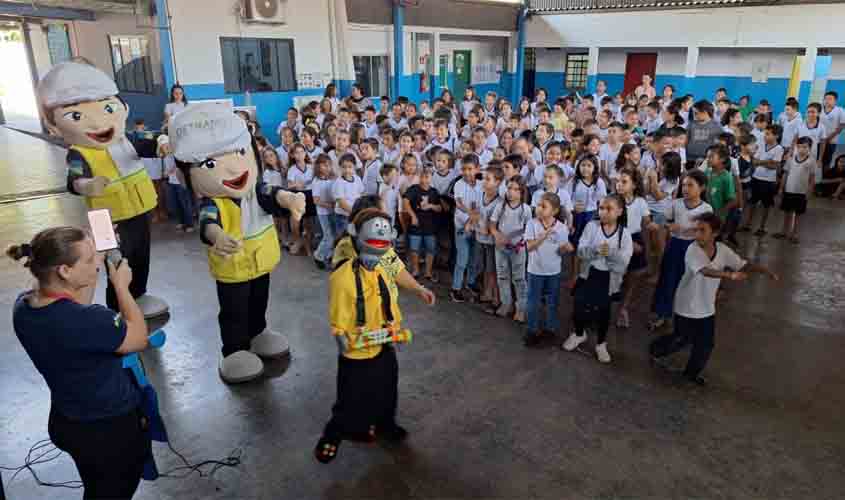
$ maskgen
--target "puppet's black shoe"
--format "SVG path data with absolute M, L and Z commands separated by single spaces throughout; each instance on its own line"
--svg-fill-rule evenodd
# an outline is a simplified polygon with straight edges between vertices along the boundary
M 379 436 L 385 440 L 392 443 L 398 443 L 403 441 L 407 438 L 408 434 L 407 430 L 395 423 L 393 423 L 386 426 L 379 431 Z

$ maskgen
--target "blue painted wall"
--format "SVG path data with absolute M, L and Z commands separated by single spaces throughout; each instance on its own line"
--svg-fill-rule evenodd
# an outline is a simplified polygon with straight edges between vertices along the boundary
M 279 140 L 275 133 L 276 128 L 286 117 L 287 111 L 293 104 L 293 97 L 313 95 L 323 96 L 325 88 L 318 89 L 308 89 L 291 92 L 261 92 L 251 93 L 252 105 L 256 106 L 257 110 L 258 121 L 264 134 L 271 143 L 278 146 Z M 232 99 L 236 107 L 245 104 L 245 97 L 244 93 L 236 94 L 227 94 L 224 90 L 224 84 L 196 84 L 184 85 L 186 94 L 190 100 L 209 99 Z
M 134 126 L 135 120 L 140 118 L 144 120 L 147 129 L 152 130 L 159 130 L 162 124 L 164 107 L 167 102 L 167 95 L 163 87 L 155 86 L 153 94 L 128 93 L 123 92 L 118 95 L 129 105 L 129 114 L 127 124 L 127 130 L 131 130 Z

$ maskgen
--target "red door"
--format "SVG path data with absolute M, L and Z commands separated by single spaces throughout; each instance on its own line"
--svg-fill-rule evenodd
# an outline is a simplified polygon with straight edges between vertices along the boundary
M 654 81 L 656 69 L 657 53 L 628 53 L 626 62 L 624 86 L 624 94 L 627 95 L 635 90 L 642 82 L 642 74 L 649 74 L 652 78 L 652 85 L 654 85 Z

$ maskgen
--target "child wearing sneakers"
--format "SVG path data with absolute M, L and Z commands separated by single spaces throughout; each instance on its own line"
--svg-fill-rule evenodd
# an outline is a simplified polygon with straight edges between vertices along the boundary
M 562 255 L 573 251 L 573 247 L 569 240 L 569 229 L 561 220 L 561 199 L 551 191 L 543 194 L 536 212 L 536 217 L 527 223 L 524 236 L 528 254 L 527 278 L 528 282 L 527 330 L 523 338 L 524 346 L 529 347 L 537 345 L 542 331 L 556 333 L 559 327 L 558 308 L 559 304 Z M 545 303 L 545 321 L 541 321 L 539 308 L 541 300 Z
M 475 258 L 475 228 L 480 216 L 479 209 L 483 195 L 482 183 L 478 181 L 476 176 L 479 169 L 478 158 L 474 155 L 466 155 L 462 160 L 462 178 L 455 183 L 453 192 L 455 204 L 454 219 L 456 256 L 450 298 L 454 302 L 464 302 L 466 299 L 463 292 L 464 284 L 472 291 L 476 291 L 476 282 L 479 272 L 479 264 Z
M 684 258 L 684 272 L 675 296 L 673 333 L 659 337 L 652 342 L 650 348 L 653 362 L 662 366 L 662 358 L 684 349 L 687 345 L 692 344 L 691 354 L 683 375 L 686 379 L 704 386 L 706 382 L 701 375 L 714 347 L 716 299 L 721 279 L 728 279 L 732 281 L 744 281 L 750 272 L 767 274 L 772 280 L 779 280 L 778 276 L 765 267 L 747 262 L 741 258 L 727 245 L 715 240 L 721 229 L 721 220 L 715 213 L 709 212 L 693 216 L 695 240 L 686 250 Z
M 789 157 L 784 167 L 785 174 L 780 184 L 781 208 L 784 212 L 783 231 L 773 236 L 780 239 L 788 238 L 794 244 L 799 244 L 798 231 L 798 220 L 806 211 L 808 196 L 812 196 L 815 185 L 815 172 L 817 164 L 816 158 L 811 154 L 813 141 L 810 137 L 802 137 L 797 140 L 795 153 Z
M 763 208 L 763 212 L 759 227 L 754 234 L 763 237 L 766 233 L 766 225 L 770 208 L 774 203 L 774 198 L 777 191 L 777 181 L 778 173 L 784 154 L 784 148 L 778 143 L 782 130 L 779 125 L 769 125 L 766 130 L 764 138 L 764 144 L 758 147 L 753 161 L 754 169 L 751 182 L 751 197 L 748 204 L 749 208 L 743 230 L 750 232 L 756 205 L 761 204 Z
M 561 347 L 567 351 L 573 351 L 586 340 L 586 328 L 595 324 L 597 336 L 595 350 L 598 360 L 603 363 L 609 363 L 611 359 L 606 343 L 606 337 L 610 322 L 612 296 L 618 294 L 633 251 L 631 235 L 626 228 L 626 201 L 618 195 L 611 195 L 604 198 L 599 205 L 599 221 L 592 221 L 588 223 L 578 243 L 578 251 L 580 267 L 574 293 L 573 318 L 574 330 Z
M 495 251 L 496 273 L 499 292 L 500 306 L 494 313 L 500 317 L 508 317 L 513 313 L 513 319 L 519 323 L 524 323 L 527 297 L 526 268 L 526 248 L 524 236 L 527 224 L 532 218 L 531 208 L 525 202 L 526 188 L 520 176 L 514 175 L 501 184 L 507 184 L 506 196 L 490 218 L 490 231 L 495 240 Z M 515 290 L 516 297 L 515 302 L 512 296 L 511 287 Z

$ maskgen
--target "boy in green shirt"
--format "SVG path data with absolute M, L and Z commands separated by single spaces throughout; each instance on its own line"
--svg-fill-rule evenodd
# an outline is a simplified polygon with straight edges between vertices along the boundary
M 719 216 L 723 223 L 727 220 L 730 211 L 738 206 L 733 176 L 728 169 L 731 160 L 727 147 L 720 144 L 711 147 L 707 158 L 708 168 L 705 173 L 707 177 L 707 201 L 712 207 L 714 212 Z

